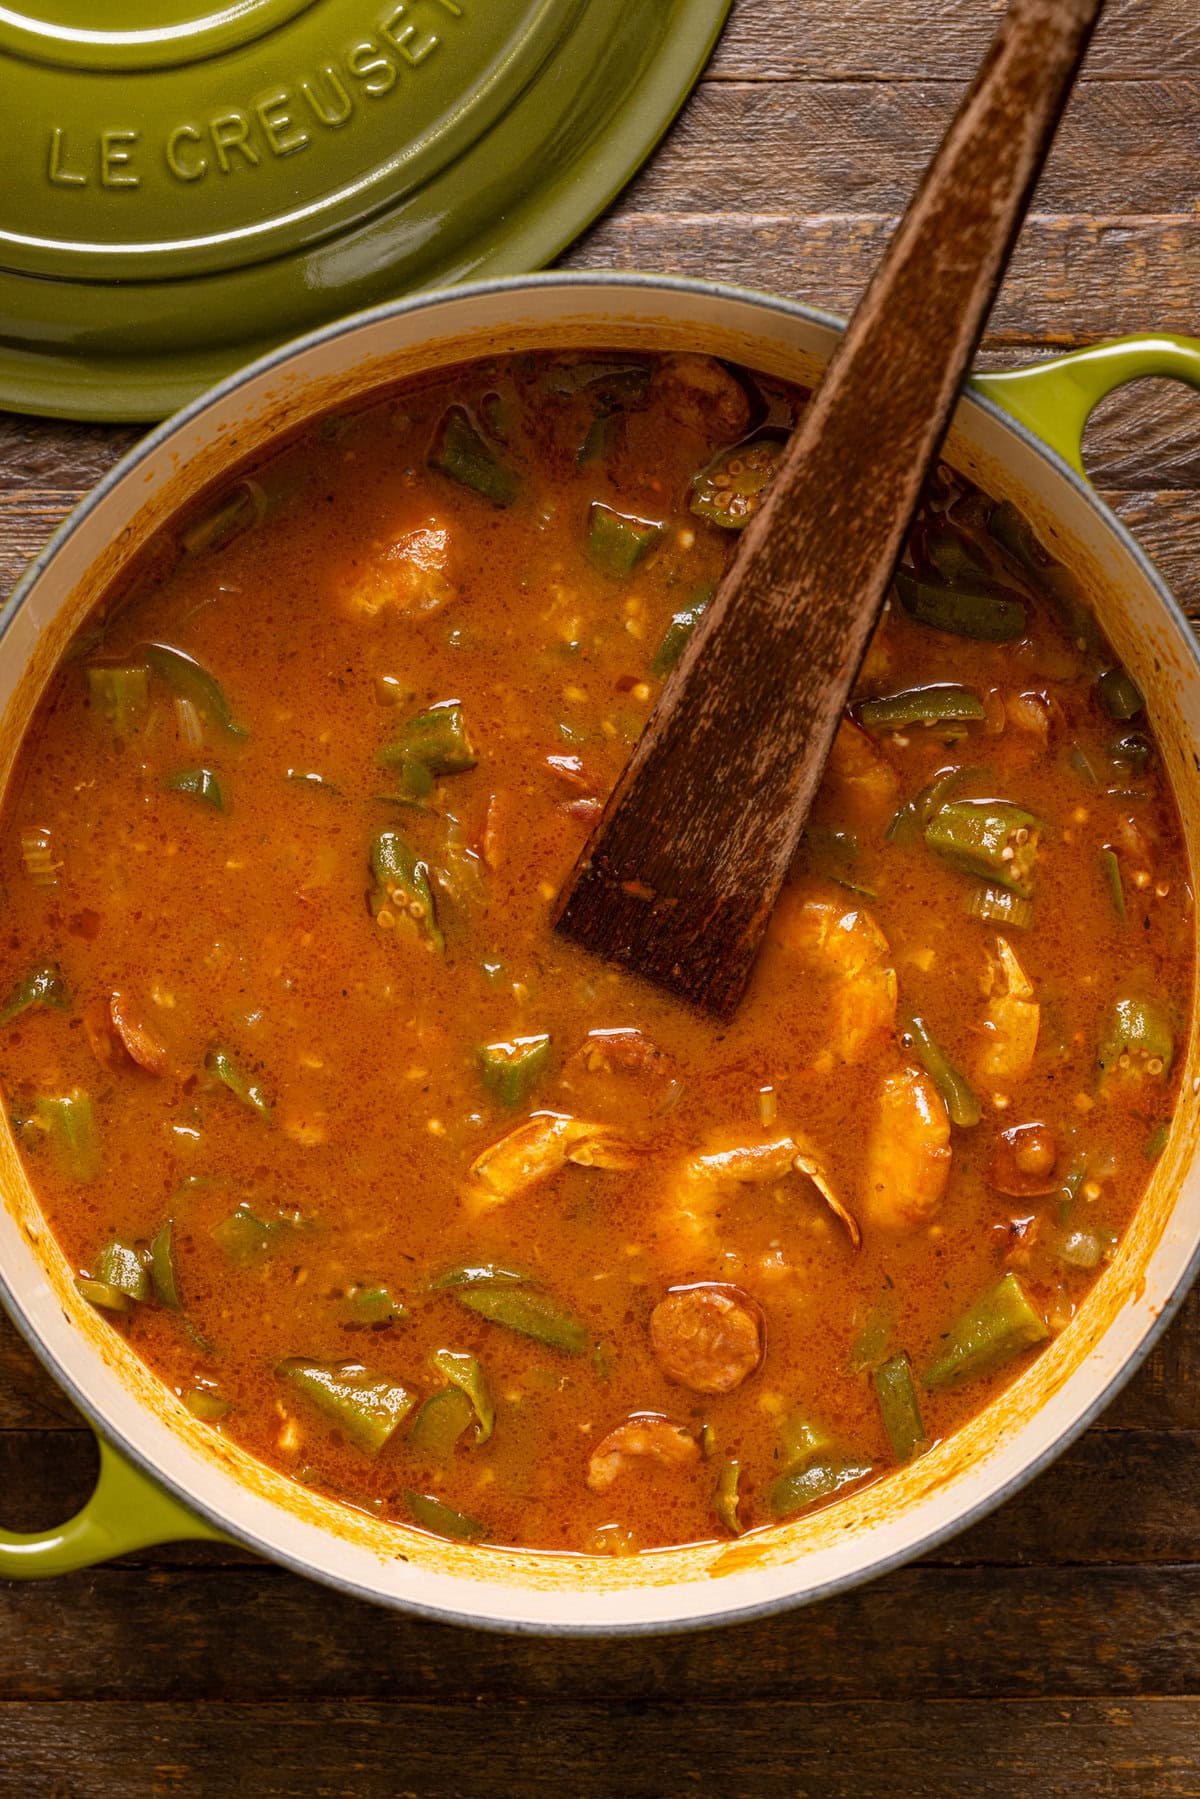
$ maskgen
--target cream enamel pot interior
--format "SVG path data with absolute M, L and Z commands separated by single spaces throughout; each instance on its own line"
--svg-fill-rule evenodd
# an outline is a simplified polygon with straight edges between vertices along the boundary
M 0 1281 L 9 1310 L 35 1349 L 103 1436 L 100 1486 L 86 1508 L 59 1530 L 32 1536 L 0 1534 L 0 1575 L 54 1574 L 130 1548 L 173 1538 L 226 1535 L 288 1566 L 359 1595 L 417 1612 L 502 1629 L 609 1633 L 675 1629 L 746 1617 L 816 1598 L 904 1561 L 978 1517 L 1038 1470 L 1086 1425 L 1144 1354 L 1181 1299 L 1200 1259 L 1200 1171 L 1196 1154 L 1200 1057 L 1193 1028 L 1173 1135 L 1128 1237 L 1074 1320 L 1002 1399 L 963 1431 L 885 1481 L 826 1510 L 746 1539 L 608 1560 L 455 1545 L 345 1509 L 288 1481 L 198 1424 L 81 1299 L 25 1179 L 6 1128 L 0 1138 Z M 308 417 L 410 373 L 487 354 L 540 347 L 704 350 L 811 385 L 837 340 L 837 321 L 782 300 L 662 277 L 548 276 L 414 299 L 331 326 L 233 377 L 145 439 L 81 506 L 31 568 L 0 618 L 0 774 L 7 775 L 24 724 L 71 632 L 151 531 L 220 472 Z M 1084 578 L 1115 648 L 1145 693 L 1184 816 L 1192 867 L 1200 866 L 1200 659 L 1187 623 L 1146 558 L 1088 488 L 1078 460 L 1088 412 L 1108 390 L 1143 374 L 1174 375 L 1200 387 L 1200 342 L 1163 338 L 1120 341 L 1028 370 L 983 378 L 959 407 L 946 455 L 987 490 L 1024 508 L 1046 543 Z

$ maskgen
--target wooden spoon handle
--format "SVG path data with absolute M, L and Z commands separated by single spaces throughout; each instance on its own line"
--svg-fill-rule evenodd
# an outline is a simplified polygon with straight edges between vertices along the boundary
M 735 1009 L 799 836 L 848 696 L 1056 127 L 1104 0 L 1015 0 L 783 457 L 767 500 L 744 533 L 727 574 L 662 696 L 559 903 L 557 926 L 572 938 L 721 1016 Z

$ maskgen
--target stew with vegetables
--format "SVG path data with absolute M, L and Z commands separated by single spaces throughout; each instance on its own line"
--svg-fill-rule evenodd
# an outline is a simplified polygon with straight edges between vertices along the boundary
M 552 935 L 553 900 L 764 492 L 803 395 L 706 357 L 545 354 L 439 372 L 324 420 L 201 503 L 98 608 L 65 657 L 26 736 L 7 795 L 0 855 L 6 914 L 0 982 L 0 1067 L 11 1130 L 81 1292 L 201 1422 L 315 1489 L 401 1525 L 467 1540 L 609 1555 L 746 1532 L 821 1505 L 918 1457 L 981 1411 L 1068 1322 L 1111 1257 L 1167 1140 L 1191 1012 L 1192 898 L 1181 833 L 1143 697 L 1101 637 L 1082 590 L 1017 513 L 941 467 L 928 490 L 742 1011 L 719 1027 Z

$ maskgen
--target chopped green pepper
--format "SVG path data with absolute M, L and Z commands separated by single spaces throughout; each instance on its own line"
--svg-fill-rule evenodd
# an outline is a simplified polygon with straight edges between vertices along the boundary
M 731 1459 L 721 1463 L 714 1492 L 714 1509 L 719 1522 L 734 1536 L 742 1534 L 742 1526 L 738 1518 L 740 1465 L 738 1460 Z
M 477 493 L 497 507 L 506 508 L 514 503 L 520 491 L 519 477 L 501 460 L 463 406 L 451 405 L 439 424 L 428 458 L 428 465 Z
M 1115 720 L 1126 721 L 1133 718 L 1143 709 L 1144 701 L 1141 693 L 1125 670 L 1120 667 L 1114 667 L 1102 672 L 1097 681 L 1097 692 L 1104 710 Z
M 891 695 L 858 702 L 855 709 L 862 726 L 871 731 L 891 730 L 918 723 L 930 725 L 945 721 L 983 720 L 987 713 L 977 694 L 962 686 L 946 684 L 905 690 Z
M 483 1085 L 491 1096 L 501 1105 L 510 1109 L 524 1104 L 549 1065 L 551 1042 L 550 1035 L 542 1034 L 479 1046 L 476 1053 Z
M 211 1388 L 192 1387 L 183 1392 L 182 1401 L 187 1410 L 201 1422 L 214 1423 L 227 1415 L 232 1408 L 231 1402 Z
M 100 1153 L 94 1113 L 90 1096 L 82 1090 L 76 1089 L 62 1096 L 39 1096 L 35 1102 L 34 1115 L 39 1126 L 47 1134 L 60 1161 L 71 1178 L 81 1183 L 91 1181 L 99 1171 Z
M 149 693 L 150 669 L 146 663 L 130 665 L 91 664 L 87 669 L 89 707 L 100 712 L 115 735 L 125 737 L 140 724 L 149 708 Z
M 943 1348 L 924 1374 L 924 1386 L 933 1389 L 984 1376 L 1049 1335 L 1048 1328 L 1015 1274 L 1010 1270 L 957 1319 L 943 1338 Z
M 240 739 L 246 738 L 250 734 L 235 719 L 227 697 L 213 675 L 194 658 L 166 644 L 151 643 L 144 646 L 144 654 L 153 672 L 177 693 L 191 700 L 200 712 L 207 715 L 229 736 Z
M 1031 925 L 1033 917 L 1033 905 L 1031 901 L 1003 888 L 985 885 L 971 889 L 967 896 L 966 907 L 968 915 L 986 922 L 1000 924 L 1006 927 L 1025 929 Z
M 693 477 L 689 504 L 692 513 L 727 529 L 741 530 L 761 505 L 783 451 L 783 444 L 774 438 L 760 437 L 750 442 L 733 446 L 719 452 L 708 465 Z
M 973 590 L 947 586 L 921 579 L 902 568 L 896 575 L 896 587 L 904 610 L 917 621 L 937 630 L 982 641 L 1009 642 L 1021 638 L 1026 633 L 1026 608 L 1020 599 L 999 589 L 987 590 L 981 584 Z
M 866 1478 L 872 1471 L 872 1463 L 853 1456 L 834 1453 L 820 1457 L 803 1467 L 784 1474 L 771 1483 L 767 1496 L 770 1509 L 777 1518 L 786 1518 L 834 1496 L 841 1490 Z
M 405 1307 L 393 1297 L 387 1285 L 359 1285 L 351 1288 L 341 1301 L 339 1309 L 342 1323 L 350 1328 L 373 1328 L 407 1320 L 409 1315 Z
M 812 1419 L 806 1410 L 797 1410 L 787 1415 L 780 1429 L 780 1457 L 785 1467 L 790 1468 L 800 1462 L 829 1447 L 833 1441 L 830 1433 Z
M 1126 923 L 1127 914 L 1119 861 L 1117 854 L 1109 845 L 1101 849 L 1099 857 L 1102 876 L 1111 898 L 1116 915 L 1122 924 Z
M 651 663 L 651 674 L 664 677 L 678 662 L 696 626 L 710 602 L 715 591 L 715 583 L 705 582 L 695 588 L 687 605 L 674 613 Z
M 265 1116 L 271 1112 L 271 1103 L 256 1082 L 244 1071 L 225 1047 L 221 1045 L 214 1045 L 208 1051 L 205 1058 L 205 1068 L 245 1105 Z
M 584 1326 L 543 1294 L 511 1285 L 462 1286 L 455 1289 L 455 1296 L 463 1306 L 485 1319 L 551 1347 L 573 1355 L 581 1354 L 588 1345 L 588 1334 Z
M 155 1295 L 159 1302 L 169 1309 L 177 1311 L 182 1310 L 173 1250 L 173 1221 L 169 1218 L 151 1241 L 150 1252 L 151 1276 Z
M 926 844 L 959 871 L 995 883 L 1028 900 L 1031 896 L 1040 820 L 1019 806 L 1004 800 L 951 800 L 944 803 L 925 826 L 924 837 Z
M 918 1399 L 910 1362 L 906 1353 L 899 1352 L 875 1369 L 873 1379 L 883 1421 L 896 1459 L 902 1463 L 907 1462 L 927 1440 L 920 1412 Z
M 219 812 L 225 812 L 224 796 L 217 774 L 209 768 L 201 766 L 180 771 L 163 779 L 163 785 L 166 789 L 196 798 Z
M 118 1288 L 106 1282 L 81 1275 L 75 1278 L 75 1286 L 80 1295 L 90 1303 L 100 1309 L 117 1313 L 127 1312 L 132 1308 L 129 1296 Z
M 432 1356 L 433 1364 L 452 1386 L 466 1396 L 477 1425 L 476 1440 L 480 1445 L 492 1436 L 495 1420 L 495 1405 L 482 1365 L 474 1355 L 439 1348 Z
M 456 1386 L 451 1385 L 438 1390 L 423 1401 L 416 1415 L 410 1435 L 411 1444 L 418 1453 L 436 1461 L 448 1460 L 460 1439 L 473 1423 L 474 1414 L 470 1398 Z
M 417 798 L 429 792 L 434 778 L 467 772 L 477 766 L 477 758 L 468 736 L 462 706 L 455 703 L 424 709 L 406 722 L 397 741 L 380 752 L 379 761 L 386 766 L 398 766 L 404 790 Z
M 99 1256 L 96 1267 L 96 1277 L 101 1283 L 118 1291 L 135 1301 L 145 1301 L 150 1295 L 150 1278 L 144 1255 L 129 1242 L 115 1238 L 108 1243 Z
M 34 1007 L 64 1009 L 70 1005 L 70 996 L 60 968 L 56 963 L 45 963 L 30 970 L 17 983 L 0 1006 L 0 1028 L 6 1027 L 27 1010 Z
M 371 869 L 375 885 L 370 897 L 371 913 L 378 921 L 387 915 L 393 923 L 401 922 L 439 953 L 445 953 L 445 938 L 438 924 L 427 864 L 418 858 L 399 832 L 380 833 L 373 843 L 371 853 Z
M 1124 1059 L 1139 1072 L 1161 1077 L 1169 1072 L 1173 1058 L 1173 1032 L 1166 1009 L 1158 1000 L 1126 995 L 1118 997 L 1112 1002 L 1099 1048 L 1099 1063 L 1102 1074 L 1107 1075 Z
M 455 1539 L 473 1541 L 486 1536 L 488 1527 L 482 1522 L 458 1511 L 431 1495 L 423 1495 L 409 1490 L 405 1496 L 412 1519 L 420 1527 L 435 1535 Z
M 590 562 L 603 573 L 616 579 L 628 576 L 648 552 L 661 535 L 662 528 L 660 524 L 630 515 L 622 514 L 600 501 L 592 501 L 589 511 L 585 552 Z
M 417 1402 L 414 1395 L 399 1382 L 374 1373 L 356 1362 L 324 1362 L 302 1358 L 289 1358 L 277 1364 L 276 1374 L 304 1396 L 363 1451 L 378 1456 Z
M 911 1038 L 916 1055 L 941 1095 L 952 1123 L 967 1128 L 977 1125 L 982 1115 L 979 1098 L 970 1084 L 945 1053 L 921 1017 L 914 1014 L 910 1016 L 904 1028 Z

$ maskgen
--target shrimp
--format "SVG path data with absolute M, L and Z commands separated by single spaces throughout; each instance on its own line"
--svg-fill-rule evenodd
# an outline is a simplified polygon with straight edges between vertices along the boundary
M 950 1123 L 946 1107 L 931 1079 L 923 1072 L 908 1065 L 885 1076 L 880 1093 L 876 1117 L 867 1145 L 866 1209 L 869 1219 L 880 1228 L 909 1231 L 927 1223 L 937 1209 L 945 1188 L 951 1167 Z
M 399 535 L 393 542 L 379 547 L 376 554 L 353 568 L 341 587 L 340 600 L 346 612 L 368 620 L 390 610 L 409 615 L 427 613 L 438 609 L 451 598 L 454 590 L 446 574 L 449 536 L 446 526 L 431 518 L 425 525 Z
M 649 1321 L 652 1350 L 668 1379 L 699 1393 L 727 1393 L 738 1387 L 758 1367 L 763 1355 L 763 1321 L 761 1309 L 750 1296 L 733 1287 L 702 1285 L 672 1290 L 656 1305 Z
M 821 1166 L 803 1143 L 789 1135 L 764 1144 L 746 1145 L 690 1156 L 684 1163 L 674 1187 L 670 1207 L 664 1222 L 664 1235 L 675 1242 L 683 1255 L 722 1255 L 723 1249 L 716 1236 L 716 1221 L 722 1198 L 731 1185 L 779 1183 L 795 1172 L 810 1181 L 824 1203 L 844 1225 L 855 1250 L 860 1246 L 861 1236 L 857 1222 L 835 1195 Z
M 997 936 L 995 958 L 989 955 L 984 990 L 989 997 L 984 1025 L 985 1041 L 978 1059 L 978 1075 L 981 1080 L 1017 1081 L 1029 1071 L 1036 1050 L 1040 1024 L 1040 1006 L 1034 997 L 1035 991 L 1006 938 Z
M 838 727 L 822 779 L 821 797 L 836 809 L 839 820 L 854 826 L 883 830 L 895 812 L 899 786 L 897 774 L 870 736 L 856 724 L 843 720 Z
M 525 1191 L 570 1164 L 590 1168 L 625 1170 L 635 1166 L 640 1154 L 638 1148 L 607 1125 L 562 1114 L 542 1112 L 533 1114 L 479 1154 L 471 1164 L 470 1173 L 475 1184 L 468 1195 L 475 1211 L 521 1196 Z
M 650 1461 L 665 1469 L 676 1470 L 688 1467 L 699 1460 L 699 1447 L 694 1437 L 684 1428 L 657 1414 L 633 1415 L 605 1436 L 592 1452 L 588 1462 L 587 1485 L 595 1493 L 606 1493 L 634 1461 Z
M 771 940 L 796 956 L 805 971 L 829 981 L 827 1043 L 814 1060 L 813 1069 L 827 1073 L 838 1063 L 856 1063 L 873 1043 L 889 1035 L 896 1024 L 897 979 L 887 939 L 867 909 L 824 890 L 815 893 L 810 886 L 797 885 L 784 891 L 775 910 L 769 932 Z

